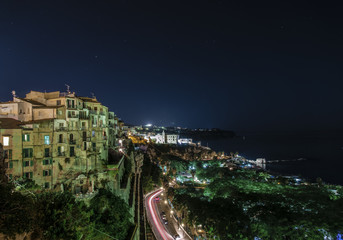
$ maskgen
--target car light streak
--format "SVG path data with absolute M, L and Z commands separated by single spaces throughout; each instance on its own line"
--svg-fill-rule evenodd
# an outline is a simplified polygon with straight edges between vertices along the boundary
M 172 239 L 171 237 L 165 230 L 161 224 L 161 222 L 157 219 L 156 215 L 157 216 L 155 208 L 152 206 L 154 197 L 160 194 L 163 190 L 158 190 L 158 191 L 151 195 L 148 199 L 148 203 L 150 214 L 159 233 L 164 240 Z

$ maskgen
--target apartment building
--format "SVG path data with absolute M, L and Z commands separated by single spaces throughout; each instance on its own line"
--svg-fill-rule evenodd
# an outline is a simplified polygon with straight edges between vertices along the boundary
M 118 136 L 121 136 L 121 124 L 113 112 L 109 112 L 107 107 L 101 104 L 96 98 L 78 97 L 75 93 L 43 92 L 32 91 L 24 98 L 20 98 L 14 95 L 12 101 L 0 103 L 0 142 L 3 144 L 8 168 L 8 178 L 26 178 L 33 179 L 37 184 L 46 188 L 54 188 L 69 184 L 75 179 L 80 177 L 80 173 L 99 172 L 103 171 L 107 161 L 109 148 L 115 148 Z

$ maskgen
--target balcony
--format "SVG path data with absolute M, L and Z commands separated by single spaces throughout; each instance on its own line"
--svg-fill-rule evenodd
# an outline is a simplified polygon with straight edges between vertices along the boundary
M 96 116 L 97 112 L 96 110 L 89 110 L 90 115 L 91 114 L 95 114 Z
M 54 130 L 59 131 L 67 131 L 67 127 L 59 127 L 61 126 L 58 127 Z
M 79 114 L 74 114 L 74 115 L 70 112 L 68 112 L 68 118 L 79 118 Z
M 77 105 L 67 105 L 67 108 L 70 109 L 77 109 Z
M 74 139 L 70 140 L 69 139 L 69 144 L 72 145 L 76 145 L 76 140 Z
M 90 118 L 89 115 L 85 114 L 79 114 L 79 118 L 83 120 L 86 120 Z
M 105 116 L 107 114 L 103 111 L 99 111 L 101 112 L 98 114 Z

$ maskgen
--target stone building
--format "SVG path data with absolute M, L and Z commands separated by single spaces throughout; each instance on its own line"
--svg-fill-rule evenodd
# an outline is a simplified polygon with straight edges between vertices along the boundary
M 6 156 L 5 160 L 8 167 L 8 178 L 26 178 L 33 179 L 37 184 L 46 188 L 52 188 L 61 187 L 61 184 L 72 185 L 75 178 L 83 182 L 81 173 L 89 175 L 89 172 L 105 172 L 108 159 L 108 152 L 109 148 L 115 149 L 118 137 L 122 135 L 121 131 L 123 124 L 119 119 L 95 98 L 79 97 L 74 93 L 50 92 L 42 92 L 32 91 L 24 98 L 20 98 L 14 95 L 12 101 L 0 103 L 0 141 L 4 146 Z M 86 188 L 94 188 L 94 181 L 87 179 Z M 77 192 L 81 189 L 73 187 L 72 191 Z

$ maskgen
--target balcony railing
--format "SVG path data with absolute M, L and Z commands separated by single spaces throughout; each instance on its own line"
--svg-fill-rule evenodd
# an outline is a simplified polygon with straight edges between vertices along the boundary
M 75 145 L 76 144 L 76 140 L 74 138 L 73 140 L 69 140 L 69 144 L 71 145 Z
M 81 119 L 85 119 L 85 120 L 89 119 L 89 115 L 85 114 L 79 114 L 79 118 Z
M 104 115 L 105 117 L 106 113 L 104 111 L 100 111 L 100 115 Z
M 58 156 L 65 156 L 65 152 L 58 152 Z
M 68 113 L 68 118 L 79 118 L 79 114 L 74 114 L 74 115 L 69 112 Z
M 97 114 L 97 111 L 95 110 L 89 110 L 89 113 L 92 114 Z
M 66 131 L 67 129 L 67 127 L 60 127 L 60 126 L 56 128 L 56 131 Z
M 67 105 L 67 108 L 70 109 L 76 109 L 77 107 L 77 105 Z

